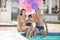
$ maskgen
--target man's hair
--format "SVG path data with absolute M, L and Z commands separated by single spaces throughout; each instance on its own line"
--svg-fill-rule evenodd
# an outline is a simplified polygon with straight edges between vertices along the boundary
M 28 15 L 28 19 L 30 16 L 32 19 L 32 15 Z

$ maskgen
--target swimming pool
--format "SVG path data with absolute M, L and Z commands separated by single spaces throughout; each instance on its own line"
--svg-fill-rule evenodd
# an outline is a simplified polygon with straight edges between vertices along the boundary
M 28 40 L 60 40 L 60 33 L 48 33 L 46 37 L 41 36 L 41 34 L 39 33 L 37 33 L 36 37 L 28 38 Z M 25 34 L 26 33 L 22 34 L 25 38 Z

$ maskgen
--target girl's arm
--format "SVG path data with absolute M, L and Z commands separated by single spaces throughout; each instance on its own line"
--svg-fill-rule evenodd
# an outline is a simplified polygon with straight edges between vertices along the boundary
M 34 30 L 36 27 L 36 23 L 32 23 L 33 27 Z
M 36 18 L 32 17 L 32 29 L 33 31 L 36 27 L 36 24 L 35 19 Z

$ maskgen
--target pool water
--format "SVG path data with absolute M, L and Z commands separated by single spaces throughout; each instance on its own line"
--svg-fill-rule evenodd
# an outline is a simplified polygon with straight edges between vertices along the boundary
M 36 37 L 31 37 L 27 39 L 30 40 L 60 40 L 60 33 L 48 33 L 46 37 L 41 36 L 41 34 L 39 33 L 37 33 Z M 24 34 L 21 35 L 26 36 Z
M 37 36 L 34 38 L 35 37 L 31 38 L 28 38 L 28 40 L 60 40 L 60 36 L 49 36 L 45 37 Z

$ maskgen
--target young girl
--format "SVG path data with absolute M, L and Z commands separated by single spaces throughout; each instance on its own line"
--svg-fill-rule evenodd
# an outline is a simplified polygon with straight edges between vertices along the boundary
M 35 27 L 32 19 L 32 15 L 29 15 L 28 18 L 28 20 L 26 20 L 26 26 L 30 27 L 29 28 L 26 33 L 26 37 L 30 37 L 34 35 L 33 34 Z

